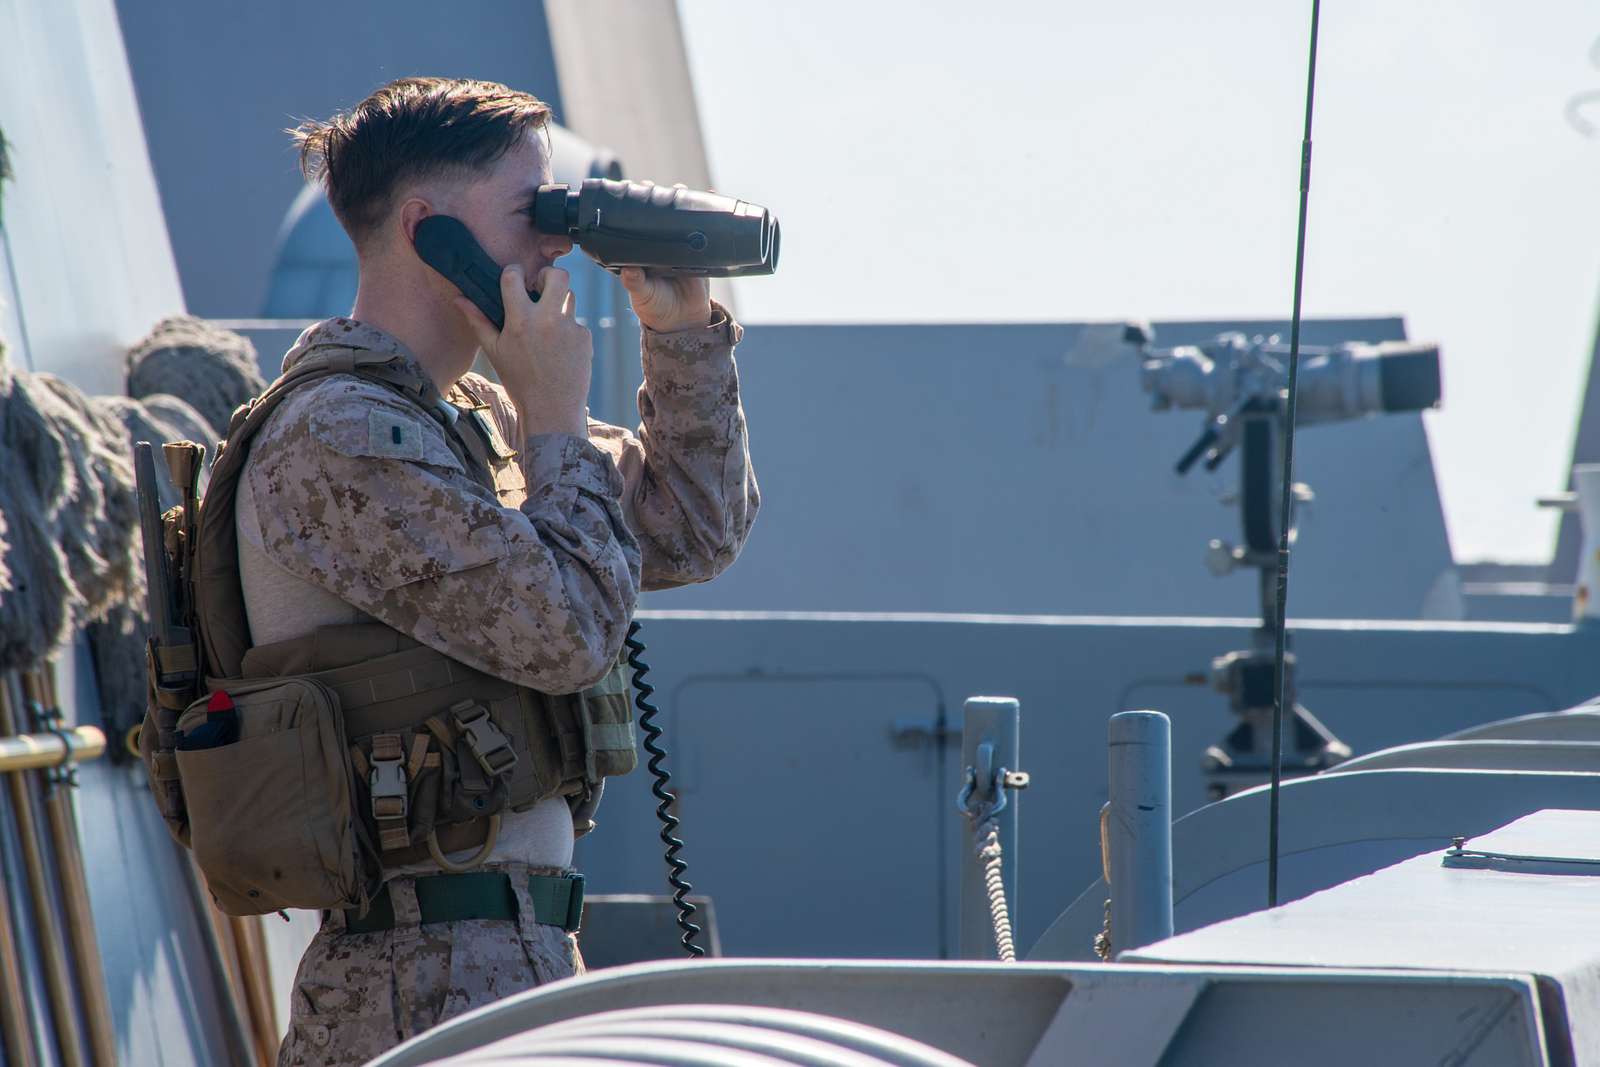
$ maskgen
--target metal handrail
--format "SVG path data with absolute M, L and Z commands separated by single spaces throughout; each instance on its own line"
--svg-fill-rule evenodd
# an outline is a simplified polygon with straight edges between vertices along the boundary
M 0 773 L 16 772 L 56 767 L 68 763 L 85 762 L 99 758 L 104 754 L 106 746 L 105 734 L 98 728 L 93 726 L 77 726 L 58 733 L 38 733 L 0 737 Z

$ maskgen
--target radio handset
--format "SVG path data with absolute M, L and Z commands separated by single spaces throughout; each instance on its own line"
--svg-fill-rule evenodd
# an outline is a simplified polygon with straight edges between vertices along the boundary
M 450 281 L 473 302 L 498 331 L 504 328 L 504 310 L 500 287 L 501 266 L 488 255 L 461 221 L 451 216 L 436 214 L 425 218 L 417 225 L 413 242 L 418 255 L 427 264 Z M 536 291 L 528 290 L 529 299 L 536 302 L 540 297 Z

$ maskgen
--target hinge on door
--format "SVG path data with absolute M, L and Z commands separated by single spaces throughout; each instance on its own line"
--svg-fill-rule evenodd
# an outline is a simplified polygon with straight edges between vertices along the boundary
M 890 726 L 891 739 L 897 746 L 912 747 L 960 738 L 961 730 L 950 727 L 941 717 L 908 717 L 893 719 Z

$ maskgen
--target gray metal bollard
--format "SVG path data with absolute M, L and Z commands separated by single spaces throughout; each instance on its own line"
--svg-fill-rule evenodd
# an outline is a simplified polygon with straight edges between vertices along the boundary
M 974 805 L 991 801 L 994 776 L 1002 767 L 1015 772 L 1019 763 L 1020 703 L 1012 698 L 974 697 L 964 701 L 962 758 L 959 764 L 962 784 L 968 768 L 975 768 L 974 789 L 971 801 Z M 975 857 L 977 845 L 974 820 L 963 817 L 958 955 L 964 959 L 992 959 L 996 958 L 995 933 L 981 869 Z M 996 819 L 1003 856 L 1002 874 L 1014 927 L 1018 913 L 1017 894 L 1018 843 L 1017 829 L 1018 791 L 1008 790 L 1007 804 Z
M 1111 938 L 1114 951 L 1118 953 L 1173 936 L 1171 812 L 1170 719 L 1158 711 L 1127 711 L 1112 716 L 1109 721 L 1109 812 L 1108 827 L 1110 864 Z

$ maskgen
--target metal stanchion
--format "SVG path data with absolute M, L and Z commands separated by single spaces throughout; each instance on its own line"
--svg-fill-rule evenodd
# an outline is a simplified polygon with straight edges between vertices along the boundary
M 21 965 L 12 920 L 10 887 L 4 879 L 0 879 L 0 1036 L 3 1040 L 7 1065 L 14 1067 L 37 1067 L 37 1059 L 30 1017 L 24 991 Z
M 109 1003 L 74 811 L 72 789 L 59 779 L 46 792 L 45 806 L 67 918 L 67 934 L 71 945 L 90 1050 L 96 1067 L 117 1067 L 116 1031 Z M 38 671 L 22 674 L 23 695 L 37 706 L 54 712 L 58 710 L 52 667 L 47 666 Z M 98 748 L 105 749 L 103 735 Z
M 236 942 L 239 947 L 241 968 L 247 975 L 247 991 L 253 1036 L 263 1057 L 262 1063 L 269 1066 L 275 1063 L 281 1036 L 271 981 L 271 975 L 266 946 L 266 936 L 262 928 L 263 916 L 232 917 Z
M 1130 711 L 1113 715 L 1109 721 L 1109 810 L 1106 822 L 1108 839 L 1111 909 L 1110 933 L 1114 952 L 1123 952 L 1173 935 L 1170 760 L 1170 719 L 1157 711 Z
M 1018 823 L 1015 791 L 1026 785 L 1026 777 L 1017 772 L 1020 738 L 1020 708 L 1017 699 L 974 696 L 965 702 L 963 712 L 962 783 L 958 806 L 967 817 L 963 830 L 964 844 L 960 891 L 959 956 L 965 959 L 995 959 L 997 952 L 997 923 L 984 868 L 973 860 L 991 821 L 997 831 L 1007 915 L 1017 914 Z
M 53 903 L 54 893 L 40 840 L 31 785 L 22 773 L 7 773 L 5 777 L 18 827 L 18 839 L 20 844 L 56 1039 L 64 1067 L 84 1067 L 86 1054 L 79 1026 L 79 1014 L 63 935 Z M 17 731 L 10 677 L 0 678 L 0 734 L 13 736 Z

